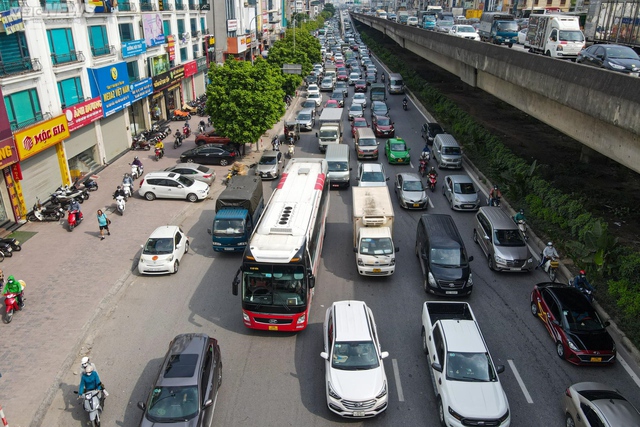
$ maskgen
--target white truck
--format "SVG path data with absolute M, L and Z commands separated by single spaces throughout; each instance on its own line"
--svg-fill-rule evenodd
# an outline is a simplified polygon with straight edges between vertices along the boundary
M 357 269 L 360 275 L 377 276 L 391 276 L 395 270 L 395 254 L 399 249 L 394 246 L 392 235 L 394 218 L 393 208 L 388 188 L 384 186 L 379 187 L 352 187 L 353 207 L 353 248 L 356 258 Z
M 342 122 L 343 108 L 325 108 L 322 112 L 319 119 L 319 132 L 315 134 L 318 137 L 319 149 L 322 153 L 326 152 L 327 145 L 332 144 L 337 144 L 342 143 L 342 134 L 343 136 Z
M 556 58 L 563 59 L 576 59 L 578 54 L 585 47 L 585 37 L 580 29 L 579 16 L 570 16 L 546 14 L 542 15 L 532 14 L 529 19 L 525 48 L 528 47 L 530 52 L 537 53 Z
M 471 424 L 466 423 L 464 419 L 473 420 L 473 425 L 479 425 L 507 427 L 510 425 L 510 413 L 507 399 L 497 375 L 505 370 L 503 365 L 495 366 L 474 315 L 469 304 L 465 302 L 439 302 L 431 301 L 423 303 L 422 316 L 422 341 L 423 351 L 427 354 L 441 425 L 460 427 Z

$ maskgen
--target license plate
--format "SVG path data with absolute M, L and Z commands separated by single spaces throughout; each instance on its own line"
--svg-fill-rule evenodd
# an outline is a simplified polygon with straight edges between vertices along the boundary
M 379 268 L 374 268 L 373 271 L 373 273 L 380 273 L 381 271 L 381 269 Z
M 405 160 L 402 159 L 398 159 L 398 162 L 402 162 Z
M 446 294 L 449 295 L 457 295 L 458 293 L 458 291 L 446 291 Z
M 419 203 L 415 203 L 414 202 L 413 207 L 417 207 L 415 208 L 419 207 Z
M 639 77 L 640 73 L 640 72 L 632 72 L 631 71 L 630 76 L 635 77 Z
M 276 331 L 278 330 L 278 326 L 270 326 L 269 325 L 268 330 L 272 331 Z
M 363 411 L 354 411 L 353 414 L 354 417 L 363 417 L 365 416 L 365 412 Z
M 590 360 L 592 362 L 602 362 L 602 358 L 600 357 L 591 357 Z
M 473 205 L 463 205 L 463 208 L 473 208 Z
M 339 184 L 333 184 L 330 186 L 335 187 L 339 187 Z
M 225 251 L 231 251 L 234 249 L 232 248 L 224 248 Z

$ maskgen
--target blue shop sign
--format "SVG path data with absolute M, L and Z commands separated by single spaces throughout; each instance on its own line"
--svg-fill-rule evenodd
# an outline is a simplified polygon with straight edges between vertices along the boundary
M 131 104 L 131 95 L 126 63 L 124 62 L 119 62 L 111 65 L 99 68 L 88 68 L 88 70 L 91 92 L 93 97 L 100 96 L 102 101 L 104 117 L 107 117 L 118 111 L 122 110 Z
M 146 52 L 146 43 L 144 39 L 139 39 L 141 40 L 136 40 L 122 43 L 122 59 L 127 58 L 139 55 Z
M 152 94 L 153 90 L 152 80 L 151 78 L 148 78 L 135 82 L 130 85 L 131 99 L 132 102 L 135 102 Z

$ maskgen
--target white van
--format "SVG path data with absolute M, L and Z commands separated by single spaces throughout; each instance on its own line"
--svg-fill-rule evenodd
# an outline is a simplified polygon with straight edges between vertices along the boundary
M 462 168 L 462 152 L 461 148 L 453 136 L 449 134 L 439 134 L 434 138 L 433 151 L 432 149 L 433 156 L 439 168 L 451 168 L 458 169 Z
M 354 145 L 358 160 L 363 159 L 372 159 L 377 160 L 379 156 L 378 146 L 379 144 L 372 129 L 368 127 L 366 128 L 357 128 L 356 132 Z
M 328 164 L 328 172 L 327 176 L 331 188 L 338 187 L 349 187 L 350 183 L 350 170 L 351 172 L 350 162 L 349 147 L 345 144 L 333 144 L 327 146 L 325 158 Z
M 390 73 L 388 81 L 388 92 L 391 94 L 401 94 L 405 92 L 405 89 L 402 77 L 399 73 Z

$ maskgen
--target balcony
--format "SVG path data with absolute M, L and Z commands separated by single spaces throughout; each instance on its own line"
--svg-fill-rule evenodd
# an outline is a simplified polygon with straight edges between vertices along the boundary
M 201 35 L 201 31 L 192 31 L 192 37 L 195 38 L 200 37 Z
M 51 54 L 51 59 L 54 66 L 75 62 L 84 62 L 85 60 L 84 54 L 80 51 L 73 50 L 66 54 L 54 54 L 56 53 Z
M 54 1 L 40 0 L 40 4 L 43 10 L 50 12 L 56 12 L 65 13 L 69 12 L 71 7 L 70 4 L 63 0 L 59 1 Z
M 190 39 L 190 34 L 188 33 L 182 33 L 180 39 L 180 44 L 183 45 L 188 43 Z
M 136 4 L 131 2 L 124 2 L 122 3 L 118 3 L 118 11 L 123 12 L 136 12 L 137 8 L 136 9 Z
M 16 61 L 8 61 L 0 62 L 0 78 L 10 76 L 24 74 L 36 71 L 40 71 L 42 67 L 38 59 L 36 58 L 32 59 L 28 57 L 26 57 Z
M 10 9 L 11 8 L 21 7 L 20 1 L 18 0 L 0 0 L 0 10 L 5 11 Z
M 200 9 L 199 5 L 194 2 L 189 2 L 189 10 L 195 11 L 196 10 L 200 10 Z
M 175 9 L 178 10 L 186 10 L 186 7 L 184 3 L 175 1 L 177 2 L 175 4 Z
M 52 118 L 52 114 L 47 112 L 46 113 L 36 112 L 33 118 L 20 122 L 15 121 L 10 121 L 10 126 L 12 131 L 16 131 L 20 129 L 25 128 L 42 121 L 48 120 Z
M 95 47 L 91 47 L 92 56 L 95 57 L 105 56 L 108 55 L 115 54 L 115 47 L 112 45 L 103 45 L 105 46 Z
M 147 0 L 141 0 L 140 6 L 140 10 L 144 12 L 152 11 L 156 11 L 157 9 L 157 5 L 151 1 Z

